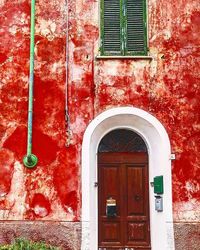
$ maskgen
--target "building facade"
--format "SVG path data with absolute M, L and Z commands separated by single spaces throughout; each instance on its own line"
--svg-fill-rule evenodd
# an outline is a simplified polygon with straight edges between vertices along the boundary
M 0 200 L 0 243 L 7 243 L 18 237 L 23 237 L 35 240 L 42 240 L 67 250 L 119 249 L 186 250 L 195 250 L 200 248 L 200 172 L 199 168 L 200 156 L 200 72 L 200 36 L 199 32 L 200 20 L 200 5 L 196 0 L 166 1 L 162 0 L 136 1 L 57 0 L 43 1 L 36 1 L 34 86 L 33 111 L 33 152 L 38 158 L 38 164 L 30 170 L 22 164 L 27 145 L 27 131 L 30 37 L 30 1 L 24 0 L 5 1 L 0 0 L 1 21 L 0 58 Z M 106 218 L 109 197 L 108 192 L 114 196 L 113 206 L 117 206 L 117 216 L 110 218 Z M 155 176 L 163 176 L 164 191 L 157 195 L 153 182 Z M 142 9 L 136 22 L 142 17 L 142 26 L 134 26 L 135 19 L 130 19 L 129 10 L 139 13 Z M 163 206 L 160 212 L 155 210 L 155 196 L 162 196 Z M 138 147 L 125 144 L 132 138 L 141 142 Z M 105 136 L 117 130 L 109 150 L 110 139 Z M 131 36 L 134 27 L 139 34 L 136 38 Z M 108 151 L 112 159 L 104 157 Z M 132 10 L 132 1 L 138 8 Z M 100 167 L 114 165 L 113 168 Z M 131 133 L 124 137 L 127 131 Z M 129 162 L 129 157 L 135 161 Z M 130 167 L 123 167 L 125 163 Z

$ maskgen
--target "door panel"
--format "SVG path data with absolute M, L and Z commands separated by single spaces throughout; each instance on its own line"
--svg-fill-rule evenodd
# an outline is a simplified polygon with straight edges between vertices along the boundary
M 127 167 L 126 165 L 127 171 L 127 181 L 126 179 L 127 186 L 127 190 L 128 198 L 127 205 L 128 207 L 127 216 L 136 215 L 143 215 L 145 214 L 144 207 L 144 196 L 145 192 L 144 177 L 144 168 L 141 166 L 128 165 Z
M 121 246 L 122 244 L 121 221 L 121 196 L 120 173 L 120 166 L 118 163 L 112 164 L 102 163 L 104 164 L 100 164 L 101 170 L 99 173 L 99 183 L 102 183 L 100 188 L 101 194 L 101 200 L 99 200 L 99 218 L 101 218 L 99 221 L 99 228 L 101 228 L 102 234 L 99 235 L 99 241 L 101 241 L 101 245 L 104 246 L 104 245 L 109 246 L 109 245 L 114 246 Z M 111 197 L 117 201 L 116 206 L 117 204 L 117 214 L 118 215 L 113 218 L 107 218 L 106 211 L 106 203 L 107 199 L 111 198 Z
M 98 153 L 98 160 L 98 213 L 99 217 L 98 228 L 98 238 L 99 250 L 119 249 L 150 250 L 149 213 L 148 175 L 148 157 L 146 153 L 114 153 L 108 152 L 110 153 Z M 106 216 L 106 200 L 111 197 L 116 201 L 117 215 L 110 218 Z
M 131 241 L 141 241 L 145 239 L 145 227 L 146 227 L 145 223 L 129 222 L 128 225 L 128 239 L 129 243 Z
M 140 223 L 132 221 L 127 223 L 128 229 L 127 239 L 126 246 L 130 246 L 128 247 L 135 246 L 148 246 L 149 244 L 148 240 L 149 240 L 147 233 L 148 233 L 148 229 L 147 231 L 148 226 L 146 222 L 140 222 Z
M 104 242 L 114 242 L 118 244 L 120 244 L 119 240 L 120 238 L 120 222 L 110 222 L 106 221 L 108 222 L 103 222 L 102 225 L 102 233 L 103 231 L 102 240 Z

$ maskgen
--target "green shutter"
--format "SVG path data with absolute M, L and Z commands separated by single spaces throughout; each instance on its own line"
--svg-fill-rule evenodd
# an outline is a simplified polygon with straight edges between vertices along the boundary
M 147 39 L 146 32 L 147 34 L 146 25 L 146 0 L 101 0 L 101 55 L 147 55 Z
M 143 55 L 145 55 L 147 52 L 146 31 L 146 1 L 144 0 L 126 0 L 126 50 L 126 54 Z
M 102 30 L 101 29 L 102 35 L 102 54 L 107 55 L 117 55 L 121 54 L 121 43 L 121 21 L 120 23 L 121 15 L 121 7 L 120 0 L 102 0 L 102 16 L 101 20 Z

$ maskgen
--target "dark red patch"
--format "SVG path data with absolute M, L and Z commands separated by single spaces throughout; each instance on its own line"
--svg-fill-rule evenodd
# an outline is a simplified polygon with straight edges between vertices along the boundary
M 77 151 L 76 147 L 75 147 L 70 146 L 67 151 L 63 149 L 60 153 L 58 158 L 59 162 L 59 163 L 56 169 L 55 167 L 54 176 L 54 185 L 56 189 L 64 209 L 68 212 L 72 210 L 75 216 L 76 215 L 77 217 L 77 207 L 79 202 L 78 199 L 78 170 L 76 160 L 77 162 Z
M 0 166 L 1 164 L 0 171 L 0 196 L 2 197 L 6 195 L 10 190 L 12 177 L 13 175 L 14 165 L 14 161 L 13 154 L 7 150 L 5 149 L 1 149 L 0 154 Z
M 73 211 L 76 215 L 77 207 L 78 203 L 77 190 L 76 190 L 66 193 L 65 198 L 63 200 L 63 204 L 64 204 L 73 210 Z
M 46 135 L 39 130 L 35 129 L 34 131 L 33 129 L 33 136 L 32 151 L 38 158 L 38 165 L 45 165 L 49 164 L 56 159 L 56 155 L 59 148 L 58 149 L 57 143 L 53 140 L 47 135 Z M 19 161 L 22 162 L 23 158 L 26 154 L 27 142 L 27 129 L 25 126 L 21 126 L 16 128 L 12 135 L 8 138 L 7 139 L 4 144 L 4 147 L 7 148 L 15 153 Z
M 1 87 L 1 97 L 0 108 L 2 116 L 9 121 L 15 121 L 23 123 L 25 123 L 27 119 L 27 113 L 28 105 L 26 97 L 27 92 L 27 88 L 25 87 L 25 83 L 19 81 L 15 81 L 15 79 L 11 82 L 9 82 Z M 20 111 L 20 116 L 19 114 Z
M 37 194 L 34 194 L 32 201 L 31 200 L 30 206 L 36 217 L 46 217 L 51 211 L 51 206 L 48 198 L 44 196 L 44 195 L 40 193 L 35 193 Z
M 49 128 L 48 130 L 53 132 L 54 130 L 56 133 L 59 126 L 59 131 L 63 128 L 64 130 L 65 118 L 65 93 L 61 91 L 56 81 L 53 81 L 49 80 L 43 81 L 39 78 L 35 76 L 34 95 L 34 120 L 35 126 L 44 127 L 48 126 Z M 48 120 L 49 122 L 50 114 L 52 114 L 56 115 L 56 119 L 54 118 L 51 119 L 51 127 L 49 127 Z M 52 125 L 52 121 L 53 123 L 53 128 Z
M 14 152 L 19 161 L 23 162 L 22 161 L 23 158 L 26 153 L 27 130 L 25 126 L 18 126 L 14 131 L 5 141 L 3 146 L 8 149 Z
M 0 64 L 4 63 L 6 61 L 7 57 L 8 56 L 2 53 L 0 53 Z
M 64 56 L 65 58 L 65 56 L 66 38 L 55 38 L 51 41 L 50 41 L 45 38 L 42 39 L 41 36 L 38 40 L 37 48 L 38 50 L 37 56 L 40 58 L 37 58 L 43 62 L 45 62 L 43 61 L 50 63 L 59 61 Z
M 39 130 L 34 130 L 33 133 L 33 152 L 38 158 L 38 164 L 41 165 L 48 165 L 50 164 L 56 159 L 56 155 L 59 149 L 58 145 L 56 144 L 59 142 L 54 141 L 51 137 L 43 133 Z

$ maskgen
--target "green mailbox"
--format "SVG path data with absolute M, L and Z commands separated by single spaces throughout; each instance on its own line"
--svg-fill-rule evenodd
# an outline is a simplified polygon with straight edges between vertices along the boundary
M 154 193 L 159 194 L 163 194 L 164 192 L 163 177 L 164 176 L 158 176 L 154 177 Z

